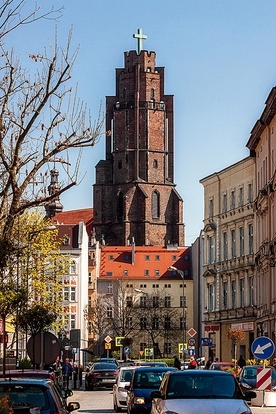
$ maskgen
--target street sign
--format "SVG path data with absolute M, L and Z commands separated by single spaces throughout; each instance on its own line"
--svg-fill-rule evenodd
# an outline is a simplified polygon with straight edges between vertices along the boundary
M 194 328 L 190 328 L 188 331 L 189 336 L 192 337 L 196 335 L 197 333 L 197 332 Z
M 195 349 L 193 348 L 189 348 L 187 351 L 188 355 L 190 356 L 194 356 L 195 354 Z
M 273 354 L 275 350 L 275 345 L 273 341 L 269 338 L 264 336 L 263 336 L 256 338 L 253 342 L 251 348 L 253 355 L 257 358 L 262 360 L 270 358 Z
M 111 348 L 111 343 L 105 343 L 105 348 L 106 350 L 110 350 Z
M 129 354 L 130 352 L 130 348 L 128 347 L 124 347 L 124 352 L 125 354 Z
M 145 356 L 153 356 L 153 348 L 145 348 L 144 350 Z
M 104 340 L 105 340 L 106 343 L 110 343 L 112 340 L 112 339 L 109 335 L 107 336 L 106 336 Z
M 188 341 L 188 344 L 191 346 L 195 346 L 196 341 L 195 340 L 194 338 L 190 338 Z
M 181 353 L 183 352 L 183 343 L 179 343 L 178 346 L 178 352 Z M 187 348 L 187 343 L 184 343 L 184 353 Z
M 212 340 L 213 339 L 206 337 L 208 338 L 201 338 L 200 345 L 201 346 L 211 346 L 213 345 Z
M 122 344 L 124 337 L 116 337 L 115 339 L 115 343 L 116 347 L 121 347 L 123 346 L 123 342 Z
M 271 388 L 271 368 L 258 368 L 257 371 L 257 377 L 256 388 L 259 390 L 270 390 Z

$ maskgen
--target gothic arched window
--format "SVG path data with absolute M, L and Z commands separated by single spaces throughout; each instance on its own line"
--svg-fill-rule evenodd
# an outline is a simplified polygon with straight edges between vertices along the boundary
M 120 221 L 123 219 L 123 195 L 121 191 L 119 191 L 117 195 L 117 220 Z
M 152 194 L 152 218 L 159 218 L 160 216 L 160 196 L 159 192 L 155 190 Z

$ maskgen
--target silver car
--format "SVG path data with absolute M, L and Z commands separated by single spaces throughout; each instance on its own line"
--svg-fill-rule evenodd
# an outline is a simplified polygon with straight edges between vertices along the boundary
M 135 369 L 135 366 L 128 366 L 126 367 L 121 367 L 119 370 L 116 382 L 113 386 L 113 404 L 115 412 L 120 412 L 122 408 L 126 408 L 127 407 L 126 402 L 127 390 L 125 389 L 125 385 L 129 385 L 133 370 Z
M 231 373 L 212 370 L 183 370 L 185 371 L 168 372 L 164 375 L 159 391 L 151 391 L 152 405 L 151 414 L 165 414 L 169 413 L 184 414 L 214 414 L 218 413 L 237 414 L 251 414 L 252 412 L 246 401 L 256 397 L 256 393 L 252 391 L 243 394 L 237 381 Z

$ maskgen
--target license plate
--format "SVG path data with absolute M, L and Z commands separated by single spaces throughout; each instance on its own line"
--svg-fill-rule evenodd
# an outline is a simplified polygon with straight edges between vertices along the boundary
M 115 380 L 111 379 L 103 379 L 102 382 L 115 382 Z

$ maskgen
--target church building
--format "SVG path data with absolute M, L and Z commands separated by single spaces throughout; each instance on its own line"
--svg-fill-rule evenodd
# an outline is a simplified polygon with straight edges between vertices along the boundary
M 174 119 L 173 96 L 164 94 L 164 68 L 156 66 L 156 52 L 142 50 L 142 40 L 146 38 L 139 29 L 138 34 L 134 35 L 138 40 L 138 52 L 134 50 L 124 53 L 124 67 L 116 69 L 116 95 L 106 97 L 106 159 L 100 161 L 96 166 L 96 180 L 93 191 L 94 226 L 96 239 L 107 245 L 127 246 L 134 242 L 138 246 L 165 246 L 169 245 L 184 246 L 183 203 L 182 199 L 176 190 L 176 185 L 174 181 Z

